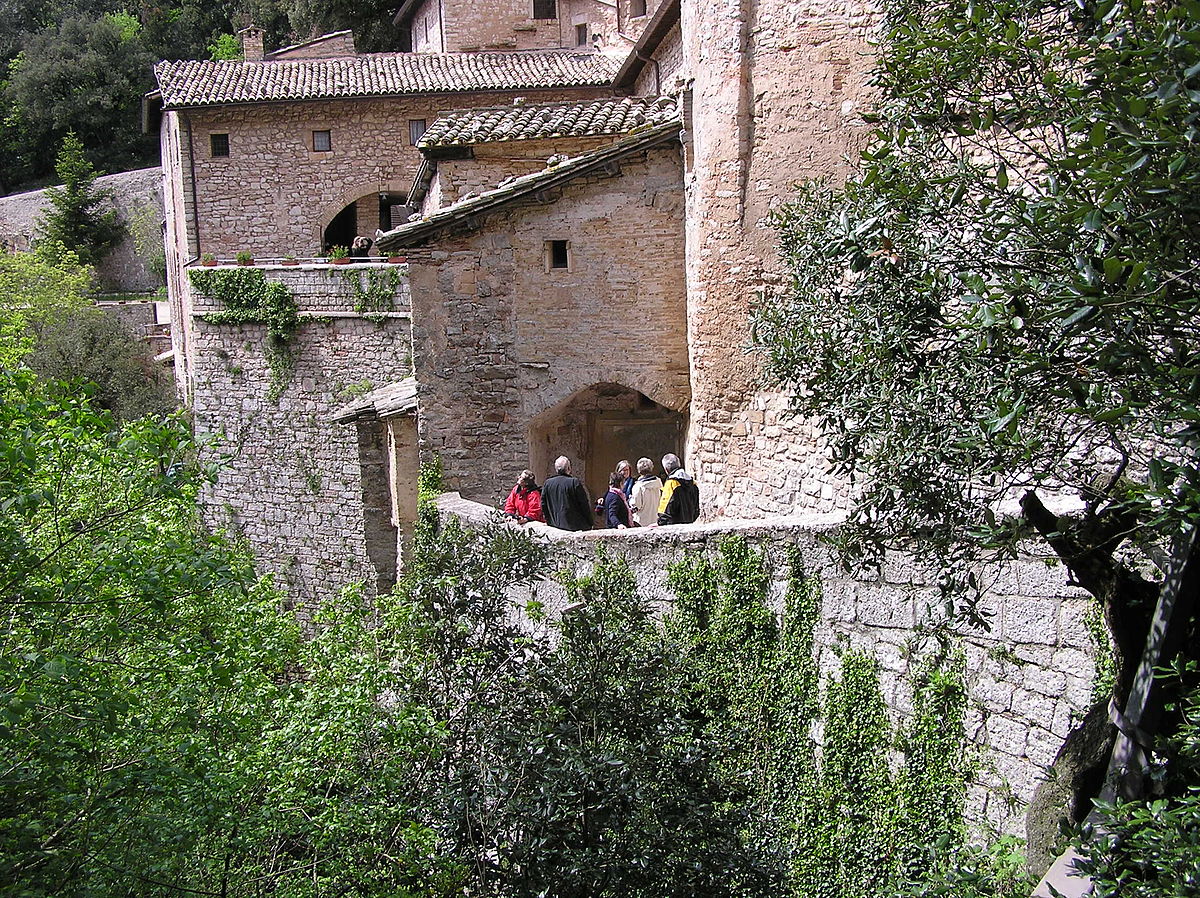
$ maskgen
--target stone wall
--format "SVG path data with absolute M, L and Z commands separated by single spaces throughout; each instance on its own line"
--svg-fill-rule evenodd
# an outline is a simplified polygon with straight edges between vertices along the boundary
M 993 614 L 991 632 L 966 631 L 960 637 L 969 697 L 965 733 L 980 749 L 977 781 L 968 790 L 968 819 L 981 831 L 1025 835 L 1025 810 L 1069 731 L 1090 705 L 1094 667 L 1092 646 L 1085 621 L 1093 600 L 1066 582 L 1064 568 L 1028 555 L 988 575 L 995 580 L 985 608 Z M 847 646 L 872 654 L 878 661 L 883 695 L 894 720 L 912 713 L 908 678 L 921 656 L 921 628 L 940 619 L 941 602 L 934 574 L 904 556 L 890 555 L 881 571 L 855 574 L 843 570 L 820 539 L 838 525 L 836 516 L 811 514 L 763 522 L 729 521 L 699 525 L 572 534 L 534 523 L 528 531 L 551 552 L 544 570 L 590 572 L 600 551 L 629 562 L 644 597 L 663 610 L 675 599 L 665 580 L 668 566 L 689 551 L 713 553 L 722 538 L 737 535 L 767 552 L 773 564 L 772 599 L 781 608 L 786 585 L 785 552 L 791 546 L 800 548 L 807 574 L 820 580 L 823 606 L 814 640 L 824 678 L 838 671 L 840 651 Z M 437 500 L 441 512 L 480 528 L 492 520 L 489 510 L 450 493 Z M 562 586 L 548 580 L 512 598 L 521 604 L 534 596 L 559 614 L 567 600 Z
M 559 200 L 541 205 L 532 200 L 491 215 L 482 231 L 443 239 L 432 249 L 409 250 L 413 298 L 415 367 L 419 385 L 422 446 L 441 455 L 449 484 L 472 498 L 492 502 L 502 497 L 519 471 L 532 465 L 530 437 L 535 421 L 545 423 L 579 393 L 594 385 L 611 384 L 633 389 L 669 410 L 686 411 L 689 398 L 683 269 L 682 194 L 677 147 L 666 147 L 621 160 L 621 175 L 582 177 L 563 186 Z M 569 240 L 570 269 L 551 269 L 546 260 L 546 240 Z
M 97 179 L 96 187 L 112 194 L 112 205 L 129 228 L 145 211 L 145 225 L 150 231 L 150 237 L 155 239 L 164 217 L 162 169 L 156 167 L 103 176 Z M 0 197 L 0 245 L 9 250 L 24 251 L 29 249 L 34 239 L 40 234 L 39 221 L 49 205 L 43 189 Z M 138 253 L 133 235 L 129 234 L 97 267 L 97 274 L 103 287 L 112 291 L 141 292 L 155 290 L 164 285 L 159 276 L 148 268 Z
M 664 38 L 652 55 L 652 61 L 644 67 L 638 75 L 632 92 L 636 96 L 655 96 L 661 94 L 677 94 L 688 80 L 682 74 L 685 66 L 684 49 L 680 24 L 676 24 Z
M 242 533 L 253 548 L 261 571 L 275 573 L 305 618 L 310 604 L 354 581 L 365 581 L 369 590 L 388 587 L 395 573 L 397 535 L 391 523 L 388 505 L 387 439 L 383 424 L 349 426 L 332 423 L 331 413 L 357 394 L 411 375 L 408 284 L 403 281 L 391 315 L 372 321 L 354 312 L 355 293 L 344 279 L 348 270 L 388 269 L 386 265 L 267 267 L 267 279 L 283 281 L 291 289 L 304 318 L 292 344 L 295 372 L 276 403 L 269 398 L 271 374 L 264 352 L 264 325 L 213 325 L 201 317 L 217 308 L 212 300 L 198 292 L 188 303 L 194 308 L 195 431 L 199 439 L 208 441 L 207 457 L 224 460 L 214 484 L 204 490 L 200 500 L 207 522 Z
M 769 296 L 782 285 L 773 237 L 766 220 L 773 206 L 785 199 L 796 181 L 814 177 L 843 178 L 847 172 L 846 156 L 853 157 L 868 133 L 859 115 L 871 98 L 865 78 L 873 57 L 869 41 L 877 26 L 878 12 L 870 2 L 717 0 L 683 5 L 684 72 L 691 90 L 684 95 L 691 145 L 688 187 L 688 286 L 694 404 L 689 453 L 704 493 L 706 514 L 740 514 L 752 508 L 764 514 L 825 506 L 848 495 L 845 487 L 826 478 L 822 455 L 807 424 L 779 416 L 785 404 L 780 397 L 761 394 L 759 359 L 748 353 L 750 308 L 759 296 Z M 769 492 L 755 493 L 763 480 L 772 483 Z
M 428 53 L 474 51 L 568 49 L 577 47 L 576 25 L 588 24 L 587 48 L 597 47 L 601 52 L 626 53 L 656 8 L 656 0 L 647 0 L 646 14 L 636 17 L 630 15 L 631 0 L 557 0 L 556 19 L 533 19 L 533 0 L 428 0 L 416 9 L 410 19 L 413 52 Z
M 182 170 L 169 172 L 177 179 L 189 235 L 186 243 L 192 259 L 204 253 L 230 258 L 243 249 L 261 258 L 306 257 L 321 254 L 324 230 L 336 214 L 359 199 L 384 193 L 406 196 L 420 159 L 410 142 L 409 121 L 430 121 L 451 110 L 510 103 L 516 92 L 481 92 L 454 96 L 421 96 L 333 102 L 306 102 L 166 112 L 163 131 L 175 134 L 170 141 L 181 146 Z M 605 96 L 606 90 L 520 91 L 531 103 Z M 210 151 L 210 134 L 229 134 L 229 157 L 213 157 Z M 312 151 L 312 132 L 330 130 L 332 151 Z M 380 221 L 368 215 L 357 224 L 361 233 L 373 234 Z

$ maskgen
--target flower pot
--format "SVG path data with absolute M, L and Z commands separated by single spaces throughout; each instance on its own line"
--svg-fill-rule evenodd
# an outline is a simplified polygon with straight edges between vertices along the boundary
M 237 260 L 237 264 L 241 266 L 252 266 L 255 264 L 253 259 L 240 259 L 242 260 Z
M 393 264 L 404 264 L 407 260 L 406 256 L 400 255 L 396 255 L 394 256 L 389 256 L 387 259 L 388 263 Z
M 293 259 L 287 259 L 280 261 L 283 266 L 296 266 L 300 265 L 299 260 Z
M 351 261 L 351 259 L 347 257 L 337 258 L 331 260 L 331 264 L 340 265 L 349 264 Z
M 201 260 L 201 265 L 205 267 L 215 267 L 219 262 L 215 259 L 210 260 Z

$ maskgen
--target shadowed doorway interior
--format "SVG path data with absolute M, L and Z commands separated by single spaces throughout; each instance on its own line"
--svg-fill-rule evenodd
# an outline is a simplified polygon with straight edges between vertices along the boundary
M 687 419 L 685 414 L 665 407 L 637 391 L 619 384 L 603 383 L 586 388 L 538 416 L 530 426 L 530 457 L 540 483 L 552 474 L 553 460 L 561 454 L 572 459 L 574 474 L 583 480 L 594 499 L 608 489 L 608 476 L 620 460 L 627 458 L 636 469 L 637 458 L 644 456 L 652 459 L 660 476 L 659 461 L 668 451 L 682 456 Z

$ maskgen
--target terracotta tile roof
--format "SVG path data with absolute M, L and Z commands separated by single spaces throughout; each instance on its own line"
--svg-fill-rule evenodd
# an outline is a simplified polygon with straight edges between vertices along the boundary
M 603 170 L 619 173 L 619 160 L 659 145 L 677 141 L 682 122 L 674 120 L 641 128 L 609 145 L 556 163 L 539 172 L 507 180 L 497 188 L 475 196 L 470 196 L 421 218 L 377 236 L 376 243 L 381 250 L 388 252 L 404 247 L 419 246 L 441 233 L 515 202 L 534 195 L 552 196 L 554 188 L 594 171 Z
M 674 99 L 606 98 L 587 102 L 519 105 L 463 111 L 442 116 L 432 123 L 417 145 L 421 148 L 561 137 L 579 137 L 624 134 L 639 126 L 659 124 L 677 118 L 678 114 Z
M 175 108 L 312 99 L 351 98 L 489 90 L 514 90 L 608 85 L 617 67 L 616 61 L 599 54 L 566 52 L 528 52 L 520 53 L 466 53 L 444 54 L 391 53 L 324 59 L 257 61 L 165 61 L 154 66 L 164 107 Z

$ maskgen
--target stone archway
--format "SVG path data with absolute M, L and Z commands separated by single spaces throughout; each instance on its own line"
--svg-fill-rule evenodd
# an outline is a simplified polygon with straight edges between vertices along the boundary
M 400 222 L 393 220 L 395 214 L 392 208 L 398 206 L 407 213 L 406 201 L 407 195 L 403 187 L 387 186 L 381 188 L 369 188 L 359 187 L 346 191 L 339 200 L 324 209 L 317 220 L 317 231 L 316 238 L 323 251 L 332 246 L 339 245 L 349 247 L 355 236 L 361 235 L 373 238 L 377 230 L 389 230 Z
M 640 456 L 650 457 L 657 465 L 664 454 L 674 452 L 682 458 L 687 422 L 687 414 L 667 408 L 634 389 L 615 383 L 600 383 L 584 388 L 531 420 L 529 431 L 530 460 L 540 481 L 552 473 L 554 458 L 564 455 L 571 459 L 574 473 L 582 479 L 594 498 L 608 489 L 608 476 L 620 459 L 629 459 L 634 466 Z

